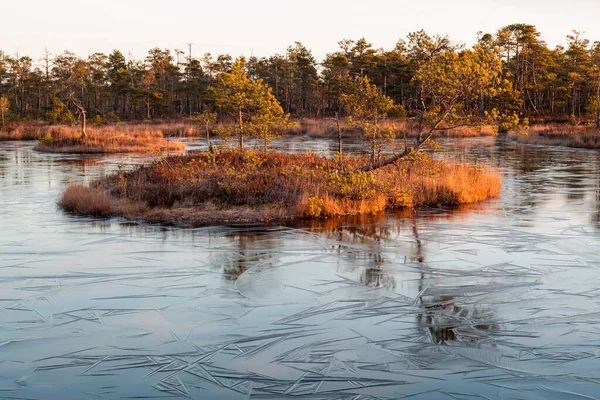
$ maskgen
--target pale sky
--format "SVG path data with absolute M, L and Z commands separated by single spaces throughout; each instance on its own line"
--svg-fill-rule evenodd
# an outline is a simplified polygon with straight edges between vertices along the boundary
M 225 1 L 213 0 L 55 0 L 1 0 L 0 11 L 3 17 L 0 26 L 0 50 L 12 55 L 17 53 L 38 59 L 46 46 L 54 55 L 68 49 L 83 57 L 96 52 L 110 53 L 115 48 L 136 58 L 144 58 L 148 49 L 154 47 L 187 50 L 187 43 L 193 43 L 193 55 L 199 56 L 207 52 L 265 56 L 284 52 L 294 41 L 300 41 L 312 51 L 317 61 L 321 61 L 326 53 L 338 50 L 337 42 L 344 38 L 357 39 L 364 37 L 377 48 L 390 48 L 409 32 L 424 29 L 431 34 L 448 34 L 453 41 L 470 45 L 475 41 L 477 32 L 492 33 L 502 26 L 514 23 L 534 24 L 551 47 L 566 42 L 565 38 L 573 29 L 582 30 L 591 41 L 600 40 L 600 0 L 375 0 L 367 1 L 345 0 L 302 0 L 298 1 L 234 0 Z

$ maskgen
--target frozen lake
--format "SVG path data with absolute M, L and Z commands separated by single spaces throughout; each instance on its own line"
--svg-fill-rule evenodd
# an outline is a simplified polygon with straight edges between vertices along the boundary
M 72 216 L 57 209 L 56 201 L 67 182 L 82 182 L 150 159 L 126 154 L 97 157 L 36 153 L 31 142 L 0 142 L 0 399 L 103 399 L 146 398 L 245 399 L 249 398 L 364 399 L 408 398 L 415 399 L 531 399 L 598 398 L 600 392 L 600 160 L 597 152 L 513 144 L 500 137 L 442 141 L 447 156 L 500 167 L 505 182 L 501 198 L 459 209 L 416 210 L 350 219 L 300 222 L 291 226 L 240 226 L 197 228 L 164 227 Z M 325 153 L 336 149 L 334 140 L 283 139 L 275 147 L 292 151 L 308 149 Z M 202 148 L 202 144 L 191 142 L 189 148 Z

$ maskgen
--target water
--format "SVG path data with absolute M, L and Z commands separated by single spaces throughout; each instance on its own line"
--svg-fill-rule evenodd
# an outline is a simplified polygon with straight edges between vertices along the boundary
M 114 155 L 105 157 L 38 154 L 29 142 L 0 142 L 0 398 L 55 399 L 175 398 L 228 399 L 266 398 L 353 399 L 392 398 L 430 399 L 597 398 L 600 394 L 600 166 L 596 152 L 517 145 L 498 137 L 442 143 L 450 156 L 500 166 L 505 182 L 501 198 L 468 207 L 391 213 L 383 215 L 324 221 L 308 221 L 285 227 L 247 226 L 243 227 L 171 228 L 130 223 L 121 220 L 74 217 L 59 210 L 54 204 L 67 182 L 84 182 L 120 168 L 150 161 L 147 156 Z M 330 152 L 336 143 L 313 140 L 307 143 L 284 140 L 277 147 Z

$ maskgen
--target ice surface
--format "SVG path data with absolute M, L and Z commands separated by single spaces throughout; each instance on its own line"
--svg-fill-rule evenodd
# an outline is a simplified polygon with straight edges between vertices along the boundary
M 497 165 L 505 176 L 502 198 L 469 207 L 389 213 L 385 215 L 302 223 L 284 227 L 246 227 L 172 228 L 66 215 L 54 204 L 66 182 L 84 182 L 114 170 L 149 161 L 146 157 L 116 155 L 95 157 L 37 154 L 29 142 L 0 142 L 0 398 L 54 399 L 151 398 L 194 398 L 421 399 L 598 398 L 600 378 L 600 162 L 595 152 L 511 144 L 501 137 L 443 143 L 447 156 Z M 281 140 L 277 146 L 328 152 L 336 143 Z

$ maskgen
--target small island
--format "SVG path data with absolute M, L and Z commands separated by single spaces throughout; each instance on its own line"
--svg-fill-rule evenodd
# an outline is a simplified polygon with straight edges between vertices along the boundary
M 110 126 L 81 130 L 76 127 L 54 126 L 49 127 L 40 139 L 34 150 L 42 152 L 59 153 L 97 154 L 112 153 L 127 153 L 136 152 L 140 153 L 157 152 L 171 152 L 180 153 L 185 150 L 185 146 L 182 142 L 165 138 L 162 131 L 141 125 L 128 126 L 124 129 Z
M 500 195 L 501 177 L 497 171 L 476 166 L 431 160 L 428 156 L 411 159 L 370 172 L 355 171 L 359 166 L 368 163 L 368 158 L 356 156 L 344 158 L 342 162 L 313 154 L 287 154 L 235 150 L 214 155 L 207 152 L 170 157 L 151 165 L 95 181 L 91 186 L 73 185 L 66 189 L 59 203 L 66 210 L 85 215 L 114 216 L 158 222 L 192 224 L 272 222 L 303 218 L 317 218 L 374 213 L 407 207 L 448 206 L 477 202 Z

